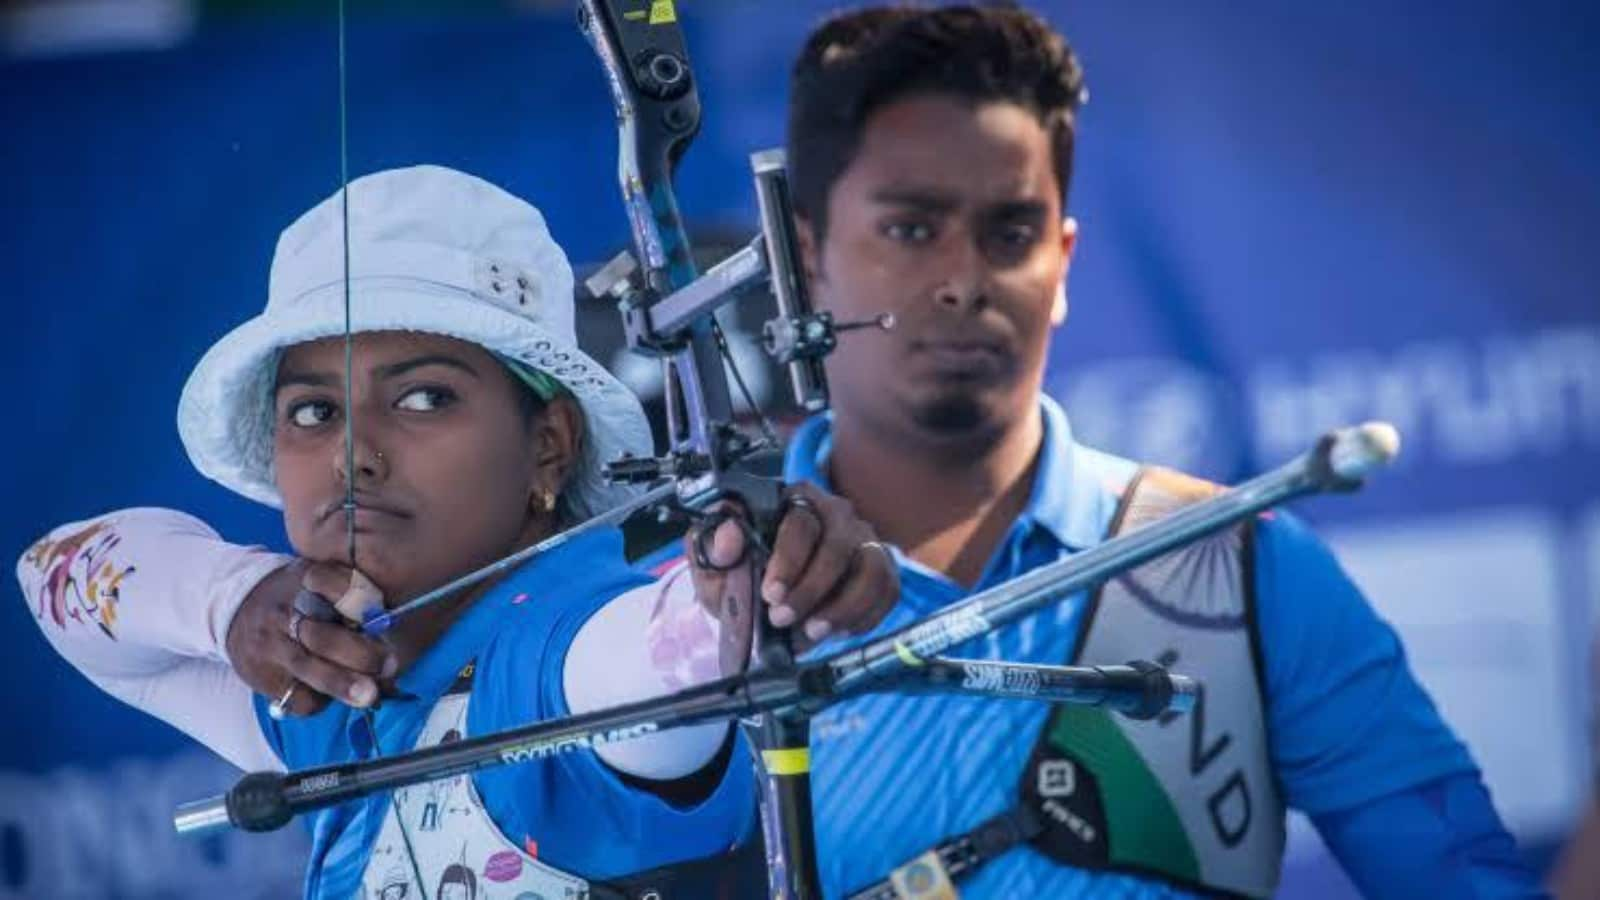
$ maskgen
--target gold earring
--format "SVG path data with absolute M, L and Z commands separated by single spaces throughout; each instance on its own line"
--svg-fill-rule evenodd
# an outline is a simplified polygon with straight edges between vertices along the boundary
M 556 496 L 552 491 L 542 490 L 535 495 L 536 503 L 536 507 L 540 512 L 549 513 L 555 509 L 556 503 Z

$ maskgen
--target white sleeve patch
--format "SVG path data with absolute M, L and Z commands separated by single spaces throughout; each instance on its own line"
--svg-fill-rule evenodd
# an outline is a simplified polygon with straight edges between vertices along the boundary
M 569 710 L 576 714 L 667 694 L 717 677 L 717 626 L 697 605 L 686 564 L 666 572 L 659 581 L 623 593 L 596 612 L 581 628 L 567 651 L 563 673 L 563 686 Z M 608 766 L 633 776 L 666 781 L 690 775 L 710 761 L 723 742 L 728 725 L 713 722 L 600 746 L 595 751 Z

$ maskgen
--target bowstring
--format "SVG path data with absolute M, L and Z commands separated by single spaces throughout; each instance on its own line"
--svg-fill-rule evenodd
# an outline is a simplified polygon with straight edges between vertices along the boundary
M 343 408 L 346 489 L 343 507 L 345 515 L 348 566 L 354 571 L 357 567 L 355 482 L 356 478 L 353 419 L 353 325 L 350 272 L 349 166 L 348 139 L 347 17 L 345 0 L 337 0 L 338 36 L 338 114 L 343 277 L 344 361 Z M 426 882 L 397 798 L 391 798 L 391 804 L 407 856 L 422 900 L 428 899 Z M 372 745 L 374 759 L 386 756 L 380 740 L 373 709 L 368 706 L 361 711 Z
M 347 122 L 348 118 L 347 99 L 346 16 L 345 0 L 338 0 L 338 67 L 339 151 L 342 234 L 344 340 L 344 421 L 346 490 L 344 501 L 348 564 L 353 570 L 356 566 L 355 505 L 354 485 L 355 481 L 353 419 L 353 344 L 350 275 L 349 176 Z

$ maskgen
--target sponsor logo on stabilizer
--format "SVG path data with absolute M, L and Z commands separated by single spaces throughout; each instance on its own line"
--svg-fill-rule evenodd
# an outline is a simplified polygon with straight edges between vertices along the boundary
M 1041 680 L 1037 671 L 1009 666 L 979 662 L 963 662 L 962 666 L 964 674 L 963 687 L 969 690 L 998 691 L 1015 694 L 1036 695 L 1041 688 Z
M 296 793 L 307 794 L 335 787 L 340 783 L 340 775 L 335 772 L 305 778 L 298 783 Z
M 512 747 L 501 751 L 500 758 L 504 763 L 511 764 L 554 756 L 577 749 L 591 748 L 599 745 L 629 740 L 653 733 L 659 730 L 657 723 L 642 723 L 637 725 L 598 732 L 592 735 L 580 735 L 568 737 L 544 739 Z
M 988 632 L 992 625 L 977 607 L 954 609 L 949 616 L 931 621 L 912 629 L 903 642 L 915 656 L 924 657 L 939 653 L 955 645 Z

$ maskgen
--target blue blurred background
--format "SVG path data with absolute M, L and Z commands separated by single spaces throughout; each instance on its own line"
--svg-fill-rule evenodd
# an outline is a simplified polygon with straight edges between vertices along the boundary
M 1089 442 L 1217 478 L 1238 478 L 1299 451 L 1322 427 L 1377 416 L 1396 422 L 1407 441 L 1401 463 L 1359 495 L 1302 506 L 1406 640 L 1414 667 L 1479 758 L 1502 814 L 1540 865 L 1547 865 L 1587 804 L 1592 764 L 1590 643 L 1600 602 L 1600 174 L 1600 46 L 1594 4 L 1473 0 L 1418 5 L 1381 2 L 1092 3 L 1037 0 L 1083 56 L 1093 97 L 1082 117 L 1072 211 L 1082 223 L 1068 322 L 1055 341 L 1048 384 Z M 173 416 L 181 381 L 212 339 L 260 309 L 276 232 L 339 185 L 337 27 L 332 4 L 154 0 L 0 3 L 0 272 L 10 313 L 0 374 L 27 398 L 7 428 L 0 549 L 18 556 L 50 526 L 129 505 L 168 505 L 200 514 L 233 540 L 283 546 L 278 518 L 195 475 L 177 439 Z M 278 897 L 296 892 L 303 839 L 296 831 L 183 844 L 169 835 L 171 806 L 225 787 L 231 773 L 181 736 L 98 693 L 52 653 L 16 587 L 4 587 L 0 615 L 0 897 Z M 538 203 L 576 262 L 601 263 L 628 240 L 615 184 L 615 135 L 601 76 L 565 2 L 353 3 L 348 34 L 351 173 L 429 161 L 472 171 Z M 707 116 L 678 181 L 683 208 L 701 242 L 738 240 L 755 229 L 746 154 L 781 142 L 787 63 L 810 26 L 838 2 L 690 0 L 681 3 Z M 1340 898 L 1353 893 L 1307 827 L 1296 825 L 1283 895 Z M 591 300 L 583 321 L 603 344 L 612 313 Z M 648 393 L 649 373 L 619 364 Z

